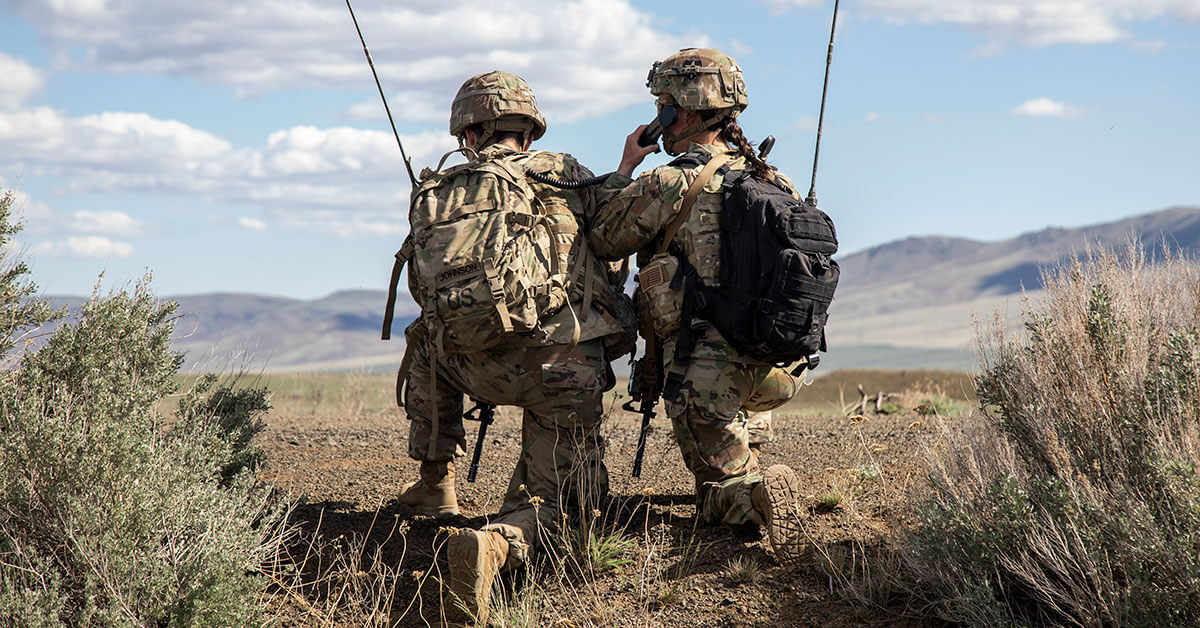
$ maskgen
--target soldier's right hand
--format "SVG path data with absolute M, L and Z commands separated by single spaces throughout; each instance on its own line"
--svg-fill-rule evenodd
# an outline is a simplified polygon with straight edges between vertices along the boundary
M 644 124 L 637 127 L 626 139 L 622 157 L 616 172 L 632 178 L 633 171 L 649 154 L 660 152 L 660 148 L 657 143 L 644 147 L 639 144 L 639 138 L 648 125 Z

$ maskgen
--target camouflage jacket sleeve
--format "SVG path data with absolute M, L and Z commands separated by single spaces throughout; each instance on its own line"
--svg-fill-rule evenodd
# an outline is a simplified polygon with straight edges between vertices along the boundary
M 610 260 L 623 259 L 655 242 L 661 232 L 677 214 L 690 181 L 690 172 L 671 166 L 662 166 L 642 174 L 635 181 L 621 175 L 609 176 L 598 192 L 600 212 L 589 233 L 589 241 L 595 253 L 603 259 Z

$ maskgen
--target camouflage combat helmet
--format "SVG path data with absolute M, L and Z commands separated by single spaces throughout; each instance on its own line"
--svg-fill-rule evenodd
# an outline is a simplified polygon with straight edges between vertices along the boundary
M 664 60 L 654 63 L 647 78 L 647 85 L 663 104 L 676 106 L 690 110 L 721 110 L 724 117 L 736 117 L 748 104 L 748 97 L 741 70 L 734 59 L 716 49 L 686 48 Z
M 539 110 L 532 90 L 521 77 L 502 71 L 494 71 L 468 78 L 459 89 L 452 104 L 449 122 L 450 134 L 460 138 L 466 128 L 478 124 L 483 125 L 484 131 L 480 139 L 483 144 L 497 131 L 512 131 L 526 133 L 531 140 L 538 140 L 546 131 L 546 123 Z

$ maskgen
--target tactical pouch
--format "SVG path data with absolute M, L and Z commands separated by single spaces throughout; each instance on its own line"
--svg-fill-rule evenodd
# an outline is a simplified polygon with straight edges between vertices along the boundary
M 682 302 L 682 292 L 676 287 L 672 287 L 679 265 L 678 260 L 672 253 L 658 253 L 638 272 L 638 282 L 646 299 L 650 317 L 655 333 L 662 338 L 668 338 L 678 332 L 680 325 Z

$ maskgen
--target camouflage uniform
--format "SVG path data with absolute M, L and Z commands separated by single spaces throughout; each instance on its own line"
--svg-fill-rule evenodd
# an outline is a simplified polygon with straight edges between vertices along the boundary
M 436 173 L 426 168 L 409 210 L 412 234 L 397 256 L 393 283 L 404 263 L 410 261 L 409 286 L 423 313 L 406 331 L 408 349 L 400 372 L 406 385 L 402 403 L 410 420 L 409 455 L 420 462 L 420 479 L 405 486 L 397 500 L 421 513 L 450 517 L 458 513 L 452 460 L 467 451 L 462 415 L 465 394 L 491 405 L 515 405 L 523 408 L 522 448 L 499 513 L 483 530 L 452 529 L 445 546 L 451 578 L 443 582 L 442 620 L 486 625 L 492 584 L 498 571 L 524 562 L 545 531 L 554 529 L 565 509 L 593 507 L 609 490 L 599 426 L 602 419 L 602 394 L 614 384 L 609 361 L 633 349 L 634 314 L 623 289 L 625 266 L 606 265 L 590 252 L 584 234 L 596 211 L 592 190 L 567 190 L 537 182 L 528 173 L 541 173 L 557 179 L 579 179 L 593 176 L 567 154 L 515 149 L 541 137 L 547 128 L 529 86 L 517 75 L 495 71 L 472 77 L 462 84 L 452 104 L 449 126 L 470 162 Z
M 571 308 L 563 308 L 542 321 L 536 330 L 488 351 L 455 351 L 433 356 L 437 349 L 419 319 L 406 330 L 412 353 L 404 406 L 410 421 L 409 456 L 421 461 L 448 461 L 467 452 L 462 416 L 464 395 L 495 405 L 511 405 L 523 407 L 522 450 L 499 515 L 483 528 L 501 533 L 509 541 L 508 566 L 525 561 L 528 549 L 537 542 L 539 525 L 553 530 L 561 509 L 570 505 L 559 500 L 598 499 L 608 492 L 607 474 L 603 461 L 603 443 L 598 431 L 602 415 L 601 398 L 614 383 L 608 361 L 630 348 L 631 311 L 612 283 L 618 275 L 588 251 L 580 229 L 596 211 L 590 190 L 572 191 L 530 182 L 538 201 L 547 214 L 574 217 L 556 231 L 558 250 L 567 252 L 567 267 L 585 266 L 582 277 L 598 277 L 588 310 L 583 310 L 585 280 L 573 283 L 570 295 Z M 480 151 L 477 160 L 507 160 L 562 179 L 592 176 L 569 155 L 541 151 L 520 152 L 496 143 Z M 571 346 L 577 316 L 579 328 L 578 344 Z M 410 269 L 410 289 L 417 293 L 416 277 Z M 433 243 L 413 242 L 415 246 L 437 246 Z M 433 434 L 435 410 L 437 433 Z
M 774 369 L 769 379 L 746 401 L 748 442 L 751 447 L 761 450 L 762 445 L 774 441 L 773 420 L 773 409 L 781 405 L 795 396 L 807 370 L 800 371 L 794 377 L 785 369 Z
M 751 488 L 762 480 L 757 458 L 749 448 L 748 413 L 765 412 L 788 401 L 796 393 L 796 382 L 786 371 L 751 359 L 730 346 L 716 329 L 704 322 L 685 372 L 679 398 L 664 400 L 687 467 L 695 476 L 698 510 L 704 520 L 731 524 L 764 523 L 751 501 Z M 643 266 L 661 242 L 662 233 L 680 211 L 685 192 L 703 167 L 683 168 L 666 165 L 647 172 L 634 180 L 617 173 L 601 186 L 602 211 L 589 234 L 589 241 L 598 256 L 615 261 L 637 252 L 639 266 Z M 706 185 L 675 238 L 702 280 L 711 285 L 719 284 L 720 241 L 719 216 L 722 209 L 722 176 L 718 171 Z M 672 371 L 676 337 L 664 339 L 665 369 Z M 689 151 L 702 151 L 714 155 L 730 151 L 724 146 L 692 144 Z M 730 170 L 745 170 L 746 161 L 736 156 L 728 164 Z M 776 175 L 793 188 L 783 175 Z
M 747 420 L 748 443 L 752 448 L 759 447 L 774 440 L 774 434 L 772 425 L 773 421 L 773 414 L 770 410 L 761 412 L 748 412 Z

